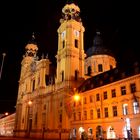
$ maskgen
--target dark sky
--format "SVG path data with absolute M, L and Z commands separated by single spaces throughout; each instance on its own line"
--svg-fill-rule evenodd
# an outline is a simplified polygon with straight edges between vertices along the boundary
M 41 57 L 42 52 L 46 55 L 48 52 L 50 60 L 54 63 L 55 61 L 55 57 L 57 50 L 57 30 L 60 24 L 59 20 L 61 17 L 61 13 L 62 7 L 66 4 L 67 0 L 6 0 L 0 4 L 1 8 L 0 9 L 0 65 L 2 61 L 2 53 L 5 52 L 6 56 L 4 60 L 2 75 L 0 82 L 0 114 L 7 111 L 11 112 L 15 111 L 16 100 L 18 91 L 18 82 L 20 74 L 20 69 L 22 57 L 25 51 L 25 46 L 31 38 L 32 33 L 35 32 L 36 40 L 38 44 L 39 50 L 38 56 Z M 92 46 L 94 36 L 97 29 L 101 31 L 104 41 L 107 46 L 115 55 L 119 65 L 123 66 L 127 65 L 131 62 L 136 61 L 139 57 L 139 47 L 140 45 L 139 40 L 140 34 L 139 25 L 139 4 L 134 1 L 126 2 L 110 0 L 92 0 L 88 1 L 84 0 L 75 0 L 81 10 L 81 16 L 83 24 L 85 28 L 85 33 L 84 40 L 85 50 Z

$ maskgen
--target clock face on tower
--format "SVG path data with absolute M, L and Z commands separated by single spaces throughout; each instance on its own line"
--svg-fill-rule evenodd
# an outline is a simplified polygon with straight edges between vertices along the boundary
M 62 39 L 64 39 L 66 35 L 66 31 L 63 31 L 61 35 Z
M 74 33 L 75 37 L 79 37 L 79 31 L 75 30 L 74 29 Z

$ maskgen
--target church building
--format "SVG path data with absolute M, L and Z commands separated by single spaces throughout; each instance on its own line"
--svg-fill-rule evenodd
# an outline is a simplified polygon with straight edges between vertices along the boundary
M 93 41 L 93 46 L 85 52 L 84 47 L 84 31 L 86 30 L 83 25 L 80 16 L 80 8 L 72 2 L 66 4 L 62 9 L 62 17 L 60 20 L 60 25 L 57 31 L 58 35 L 58 44 L 56 58 L 56 64 L 57 64 L 55 72 L 53 71 L 51 62 L 47 56 L 39 59 L 37 54 L 38 50 L 38 46 L 33 33 L 32 38 L 25 47 L 25 52 L 21 64 L 21 71 L 20 75 L 16 111 L 14 135 L 18 137 L 27 137 L 47 139 L 58 139 L 62 140 L 75 139 L 77 140 L 82 138 L 87 139 L 111 139 L 126 138 L 130 139 L 135 138 L 140 138 L 140 67 L 138 63 L 135 63 L 134 66 L 124 69 L 118 68 L 116 60 L 112 53 L 105 46 L 102 40 L 102 34 L 97 31 Z

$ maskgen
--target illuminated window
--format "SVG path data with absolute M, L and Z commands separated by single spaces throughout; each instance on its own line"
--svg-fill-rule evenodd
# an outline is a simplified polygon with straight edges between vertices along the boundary
M 130 88 L 131 92 L 132 93 L 136 92 L 136 85 L 137 84 L 134 83 L 130 84 Z
M 128 113 L 128 104 L 123 104 L 123 115 L 127 115 Z
M 112 107 L 113 111 L 113 115 L 114 117 L 117 116 L 117 106 L 114 106 Z
M 111 90 L 112 95 L 112 99 L 114 97 L 116 97 L 116 90 L 114 89 Z
M 106 107 L 105 106 L 104 111 L 105 118 L 108 117 L 108 107 Z
M 121 95 L 126 95 L 126 88 L 127 87 L 123 86 L 121 88 Z
M 139 103 L 137 102 L 133 102 L 133 106 L 134 114 L 138 114 L 140 112 L 139 109 Z
M 139 125 L 138 132 L 138 138 L 140 138 L 140 127 Z

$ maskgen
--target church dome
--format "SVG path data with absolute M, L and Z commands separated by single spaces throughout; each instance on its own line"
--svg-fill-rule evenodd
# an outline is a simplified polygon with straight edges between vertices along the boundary
M 93 46 L 88 49 L 86 53 L 87 55 L 87 57 L 89 57 L 93 55 L 99 55 L 104 54 L 108 55 L 113 56 L 112 52 L 110 52 L 112 51 L 107 48 L 106 47 L 103 42 L 101 35 L 101 33 L 100 32 L 96 32 L 96 35 L 93 41 Z

